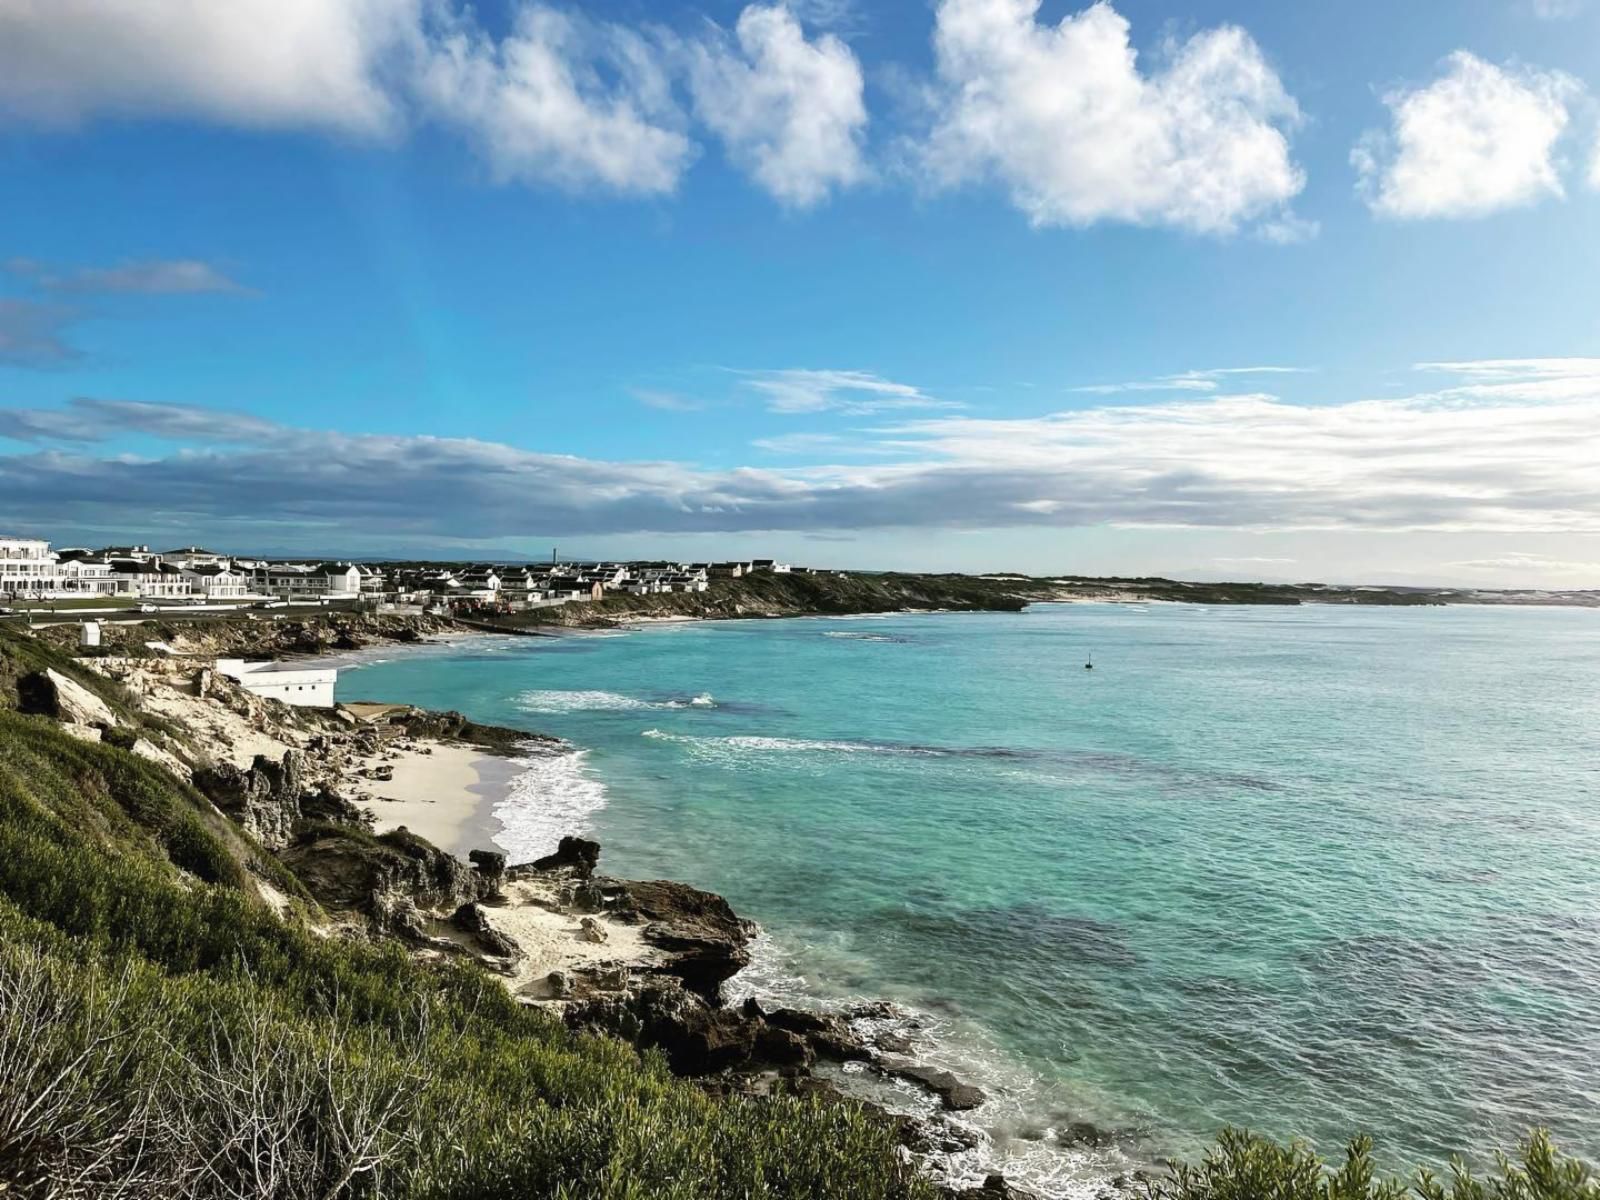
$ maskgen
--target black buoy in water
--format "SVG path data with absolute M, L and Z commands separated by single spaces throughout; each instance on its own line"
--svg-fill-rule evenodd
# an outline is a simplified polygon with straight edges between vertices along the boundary
M 1093 665 L 1092 660 L 1084 662 L 1084 669 L 1089 670 L 1093 670 Z

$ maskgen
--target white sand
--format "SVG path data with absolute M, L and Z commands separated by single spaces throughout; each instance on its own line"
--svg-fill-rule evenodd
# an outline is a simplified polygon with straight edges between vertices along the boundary
M 505 903 L 481 906 L 492 926 L 515 940 L 527 956 L 519 961 L 507 985 L 514 993 L 528 999 L 549 999 L 545 978 L 553 971 L 592 973 L 615 969 L 623 979 L 629 971 L 644 969 L 666 958 L 665 953 L 643 940 L 640 926 L 623 923 L 601 913 L 591 917 L 606 933 L 606 941 L 598 943 L 585 939 L 582 927 L 583 916 L 555 911 L 556 896 L 545 881 L 520 881 L 507 884 Z
M 357 760 L 357 778 L 372 798 L 361 797 L 360 804 L 373 815 L 378 833 L 403 826 L 450 853 L 464 858 L 471 849 L 494 847 L 492 808 L 503 790 L 511 763 L 470 746 L 419 740 L 412 749 L 387 749 Z M 365 768 L 383 766 L 393 770 L 392 780 L 365 779 Z

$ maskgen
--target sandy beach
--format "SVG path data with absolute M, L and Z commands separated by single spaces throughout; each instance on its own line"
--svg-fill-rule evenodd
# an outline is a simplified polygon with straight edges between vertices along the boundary
M 495 838 L 501 827 L 493 812 L 523 767 L 518 761 L 460 742 L 418 737 L 385 739 L 370 752 L 312 753 L 307 756 L 308 778 L 333 786 L 372 814 L 377 833 L 403 826 L 463 859 L 471 849 L 499 849 Z M 194 674 L 208 664 L 194 661 L 91 659 L 87 663 L 133 687 L 145 708 L 197 731 L 209 757 L 248 770 L 258 755 L 279 762 L 290 749 L 304 752 L 321 731 L 286 717 L 288 711 L 255 704 L 244 710 L 195 694 Z
M 471 849 L 499 849 L 495 838 L 501 827 L 493 812 L 521 767 L 516 761 L 460 744 L 420 741 L 411 746 L 384 750 L 360 760 L 355 773 L 369 793 L 356 799 L 373 816 L 377 833 L 403 826 L 452 854 L 465 858 Z M 386 780 L 372 776 L 393 772 Z

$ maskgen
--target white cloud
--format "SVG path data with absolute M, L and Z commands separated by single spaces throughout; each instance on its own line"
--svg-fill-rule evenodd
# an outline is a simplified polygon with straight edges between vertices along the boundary
M 808 41 L 795 14 L 783 6 L 752 5 L 744 9 L 736 23 L 736 43 L 721 33 L 691 48 L 689 79 L 698 117 L 726 143 L 730 157 L 782 203 L 801 208 L 818 204 L 836 187 L 848 187 L 866 178 L 861 145 L 868 119 L 860 66 L 850 49 L 832 33 Z
M 1397 218 L 1480 216 L 1564 195 L 1555 150 L 1569 120 L 1568 102 L 1582 90 L 1577 81 L 1562 72 L 1503 69 L 1462 50 L 1448 57 L 1443 75 L 1425 87 L 1394 90 L 1383 97 L 1393 116 L 1388 132 L 1370 131 L 1351 152 L 1368 205 L 1380 215 Z
M 854 433 L 848 464 L 835 443 L 810 445 L 836 461 L 773 469 L 709 470 L 685 463 L 602 461 L 468 439 L 350 434 L 290 428 L 241 414 L 171 405 L 85 400 L 61 409 L 4 409 L 0 433 L 41 448 L 0 457 L 0 509 L 19 525 L 120 523 L 123 527 L 280 530 L 311 542 L 345 530 L 426 541 L 472 529 L 482 538 L 545 534 L 1012 528 L 1016 526 L 1451 532 L 1600 535 L 1600 371 L 1573 366 L 1589 385 L 1559 398 L 1538 398 L 1554 359 L 1535 362 L 1524 378 L 1494 367 L 1499 387 L 1527 383 L 1535 400 L 1505 392 L 1462 400 L 1447 393 L 1298 406 L 1264 395 L 1210 395 L 1009 420 L 945 414 Z M 119 438 L 136 432 L 177 446 L 160 457 L 134 458 L 114 452 Z M 779 442 L 777 450 L 798 455 L 804 446 Z
M 0 111 L 43 122 L 71 124 L 95 115 L 174 115 L 259 127 L 314 127 L 364 135 L 381 134 L 394 128 L 398 110 L 382 79 L 385 62 L 417 35 L 420 0 L 231 0 L 199 3 L 176 0 L 0 0 Z
M 40 287 L 52 292 L 92 294 L 99 293 L 184 294 L 217 293 L 242 293 L 248 291 L 211 264 L 198 260 L 148 260 L 124 263 L 109 268 L 85 268 L 61 273 L 33 260 L 13 259 L 4 265 L 10 273 L 29 279 Z
M 1600 561 L 1566 560 L 1533 553 L 1512 552 L 1502 556 L 1444 563 L 1446 567 L 1516 578 L 1536 578 L 1541 576 L 1581 580 L 1600 581 Z
M 1235 25 L 1215 28 L 1164 48 L 1165 62 L 1142 73 L 1129 38 L 1129 23 L 1108 3 L 1098 3 L 1049 27 L 1036 21 L 1039 0 L 941 0 L 934 37 L 937 62 L 936 123 L 923 157 L 937 180 L 948 185 L 987 176 L 998 178 L 1033 224 L 1083 226 L 1109 219 L 1224 235 L 1257 218 L 1277 218 L 1305 184 L 1284 132 L 1298 122 L 1298 108 L 1250 36 Z
M 950 408 L 958 405 L 932 397 L 913 385 L 895 382 L 869 372 L 850 370 L 786 369 L 760 372 L 746 372 L 746 386 L 762 395 L 770 411 L 790 414 L 835 411 L 854 414 L 866 414 L 895 409 L 924 408 Z
M 429 48 L 417 86 L 428 111 L 463 129 L 482 150 L 496 179 L 577 189 L 600 186 L 627 193 L 671 192 L 696 153 L 671 92 L 671 81 L 660 47 L 632 29 L 592 21 L 537 4 L 519 10 L 513 30 L 498 43 L 466 20 L 453 22 Z
M 1454 403 L 1509 402 L 1534 403 L 1585 399 L 1600 393 L 1600 358 L 1566 357 L 1550 358 L 1481 360 L 1416 364 L 1418 370 L 1455 376 L 1458 382 L 1430 394 L 1431 399 Z
M 1247 366 L 1243 367 L 1192 370 L 1151 379 L 1081 386 L 1071 390 L 1081 393 L 1106 395 L 1130 392 L 1196 392 L 1211 393 L 1220 390 L 1222 381 L 1230 377 L 1260 375 L 1280 375 L 1310 373 L 1310 368 L 1282 366 Z
M 676 412 L 688 412 L 699 411 L 707 407 L 702 401 L 678 393 L 644 388 L 634 388 L 630 392 L 638 402 L 648 407 L 663 411 Z
M 1585 0 L 1530 0 L 1529 6 L 1533 14 L 1541 20 L 1567 20 L 1575 17 L 1583 11 Z

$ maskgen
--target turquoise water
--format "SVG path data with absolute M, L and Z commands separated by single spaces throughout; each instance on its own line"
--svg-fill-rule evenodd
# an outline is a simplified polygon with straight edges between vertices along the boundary
M 1354 1130 L 1371 1131 L 1390 1165 L 1483 1151 L 1544 1123 L 1569 1150 L 1600 1157 L 1600 612 L 1576 610 L 1290 608 L 1069 605 L 1004 614 L 688 624 L 617 635 L 482 641 L 403 655 L 343 675 L 340 697 L 405 700 L 562 735 L 584 752 L 535 764 L 504 815 L 508 848 L 529 857 L 580 826 L 601 840 L 612 873 L 680 878 L 720 892 L 767 931 L 753 989 L 815 997 L 890 996 L 922 1014 L 923 1055 L 977 1078 L 995 1097 L 974 1119 L 993 1140 L 977 1157 L 1008 1165 L 1059 1194 L 1161 1153 L 1191 1153 L 1226 1122 L 1309 1139 L 1331 1152 Z M 1081 1119 L 1119 1136 L 1111 1150 L 1065 1146 L 1056 1133 Z

